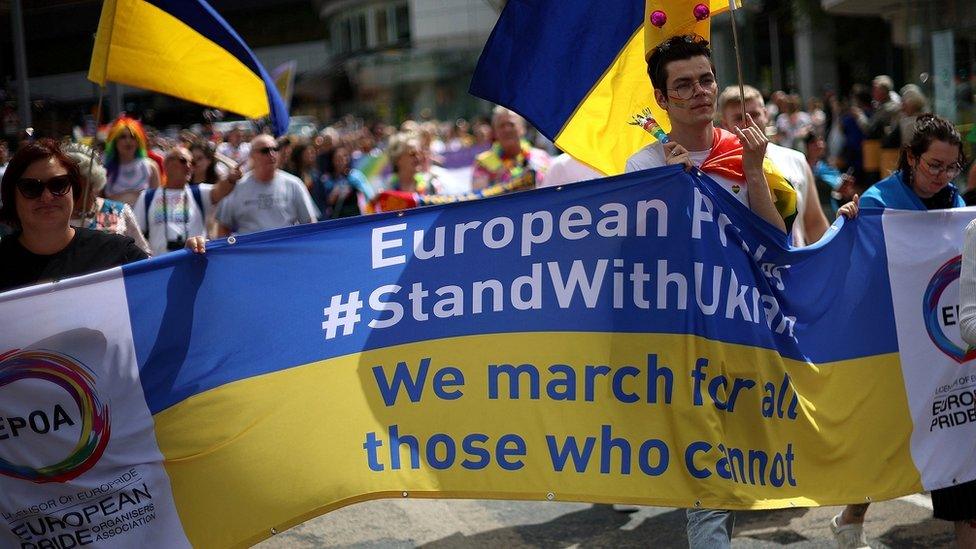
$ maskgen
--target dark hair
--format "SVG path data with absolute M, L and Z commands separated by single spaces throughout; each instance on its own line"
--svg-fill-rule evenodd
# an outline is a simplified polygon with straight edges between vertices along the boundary
M 219 176 L 216 169 L 215 148 L 212 142 L 196 140 L 189 148 L 190 152 L 199 151 L 208 159 L 209 164 L 206 170 L 204 183 L 215 184 L 219 181 Z M 193 183 L 201 183 L 198 180 Z
M 305 166 L 303 157 L 306 150 L 312 146 L 311 144 L 303 141 L 300 141 L 293 146 L 290 157 L 288 161 L 289 166 L 295 170 L 293 174 L 300 177 L 302 172 L 306 170 L 306 168 L 312 168 L 315 166 L 307 167 Z
M 331 178 L 335 178 L 341 175 L 347 175 L 345 174 L 337 174 L 335 170 L 334 159 L 339 150 L 344 150 L 348 155 L 352 149 L 348 146 L 343 144 L 337 144 L 334 148 L 324 153 L 325 157 L 323 160 L 324 168 L 324 173 L 328 175 Z M 347 166 L 347 170 L 351 170 L 351 159 Z
M 867 107 L 871 105 L 872 101 L 872 96 L 869 88 L 861 84 L 853 84 L 851 94 L 852 102 L 856 103 L 860 106 Z
M 899 159 L 898 166 L 906 183 L 911 185 L 914 174 L 908 162 L 909 151 L 917 161 L 929 148 L 934 141 L 941 141 L 955 146 L 959 149 L 958 164 L 963 167 L 967 161 L 962 149 L 962 139 L 959 133 L 952 123 L 945 119 L 934 114 L 923 114 L 918 117 L 915 123 L 912 137 L 910 143 L 902 147 Z
M 51 139 L 44 138 L 23 146 L 12 156 L 0 184 L 0 200 L 2 204 L 0 208 L 0 222 L 5 223 L 16 230 L 21 228 L 19 216 L 17 215 L 15 198 L 16 185 L 30 165 L 36 162 L 45 160 L 54 157 L 66 171 L 71 181 L 72 195 L 75 201 L 79 200 L 81 191 L 81 177 L 78 165 L 74 162 L 63 152 L 59 143 Z
M 647 71 L 652 83 L 653 87 L 666 95 L 667 81 L 667 74 L 666 65 L 671 62 L 690 59 L 699 56 L 703 56 L 709 59 L 714 74 L 714 63 L 711 63 L 711 50 L 709 46 L 709 42 L 699 35 L 688 34 L 671 37 L 656 47 L 647 62 L 648 66 Z

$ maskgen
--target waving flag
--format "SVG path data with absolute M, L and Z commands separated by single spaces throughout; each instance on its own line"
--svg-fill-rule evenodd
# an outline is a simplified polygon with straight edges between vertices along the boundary
M 647 72 L 646 58 L 653 49 L 670 36 L 692 33 L 708 38 L 710 34 L 710 16 L 730 9 L 727 0 L 651 0 L 644 2 L 629 0 L 594 1 L 590 0 L 511 0 L 507 4 L 483 51 L 470 88 L 472 94 L 508 107 L 518 112 L 559 147 L 579 160 L 609 175 L 623 173 L 627 158 L 653 139 L 645 131 L 627 125 L 633 115 L 649 107 L 666 132 L 671 129 L 665 112 L 657 105 Z
M 467 202 L 285 228 L 213 242 L 204 256 L 178 252 L 95 274 L 0 295 L 0 547 L 62 547 L 67 539 L 91 542 L 87 547 L 246 547 L 324 511 L 375 498 L 490 498 L 765 509 L 877 501 L 976 479 L 976 352 L 961 340 L 958 321 L 961 238 L 974 210 L 923 212 L 865 210 L 852 222 L 838 222 L 817 245 L 799 249 L 701 173 L 674 166 L 612 178 Z
M 236 31 L 204 0 L 106 0 L 103 6 L 88 76 L 89 80 L 101 85 L 111 81 L 163 93 L 205 105 L 227 110 L 252 118 L 270 117 L 275 133 L 282 134 L 287 131 L 289 117 L 287 108 L 270 76 Z

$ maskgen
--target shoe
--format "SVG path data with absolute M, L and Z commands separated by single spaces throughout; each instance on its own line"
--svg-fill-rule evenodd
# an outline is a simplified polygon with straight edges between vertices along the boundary
M 830 529 L 832 532 L 839 549 L 870 549 L 863 530 L 863 524 L 859 523 L 846 524 L 840 525 L 841 514 L 838 514 L 831 519 L 830 524 Z
M 613 504 L 612 507 L 615 512 L 627 514 L 632 513 L 639 511 L 639 507 L 635 505 L 629 504 Z

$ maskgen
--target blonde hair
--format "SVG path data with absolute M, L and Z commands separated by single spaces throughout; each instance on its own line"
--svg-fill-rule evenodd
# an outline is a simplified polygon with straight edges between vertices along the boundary
M 738 85 L 733 85 L 725 88 L 719 96 L 717 113 L 720 115 L 724 112 L 726 106 L 730 104 L 738 105 L 743 102 Z M 763 104 L 763 98 L 760 92 L 755 88 L 746 84 L 743 89 L 745 101 L 756 100 Z
M 400 132 L 391 137 L 387 150 L 391 165 L 395 168 L 400 158 L 407 151 L 410 146 L 416 146 L 419 151 L 421 147 L 420 140 L 417 134 L 410 132 Z
M 525 122 L 523 117 L 514 111 L 510 109 L 500 105 L 493 107 L 491 121 L 493 127 L 497 118 L 503 116 L 511 116 L 515 118 L 518 124 L 521 124 L 524 128 Z
M 102 191 L 106 184 L 107 180 L 107 171 L 101 164 L 100 158 L 97 154 L 93 154 L 92 148 L 86 145 L 78 143 L 69 143 L 64 146 L 62 150 L 71 161 L 78 165 L 82 179 L 86 180 L 90 186 L 90 194 L 97 195 Z M 91 161 L 94 156 L 94 163 Z

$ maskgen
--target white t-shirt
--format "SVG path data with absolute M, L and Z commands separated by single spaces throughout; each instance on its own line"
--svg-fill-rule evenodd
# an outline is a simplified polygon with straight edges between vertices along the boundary
M 295 176 L 278 169 L 270 182 L 258 181 L 253 172 L 249 172 L 235 185 L 235 189 L 221 201 L 217 210 L 217 220 L 225 227 L 237 234 L 242 234 L 317 221 L 318 212 L 303 182 Z
M 199 184 L 199 188 L 203 211 L 198 206 L 188 185 L 180 189 L 156 188 L 148 211 L 148 241 L 154 257 L 168 252 L 168 242 L 184 241 L 192 236 L 206 235 L 206 217 L 212 211 L 211 196 L 213 185 Z M 147 212 L 145 203 L 147 191 L 142 191 L 133 209 L 139 227 L 143 229 L 147 227 Z
M 224 141 L 217 146 L 216 152 L 232 159 L 239 164 L 242 164 L 248 160 L 250 152 L 250 143 L 244 141 L 235 148 L 231 143 Z
M 794 188 L 797 196 L 797 216 L 793 225 L 792 236 L 794 246 L 803 246 L 807 245 L 803 218 L 806 205 L 805 199 L 810 183 L 807 176 L 808 165 L 805 156 L 798 151 L 769 142 L 766 151 L 766 155 Z
M 604 175 L 572 157 L 571 155 L 564 153 L 553 160 L 546 173 L 546 176 L 538 187 L 540 188 L 549 187 L 601 178 L 605 176 Z
M 663 144 L 657 141 L 644 147 L 632 155 L 626 162 L 626 172 L 628 173 L 641 170 L 667 166 Z M 749 206 L 747 185 L 713 174 L 707 174 L 745 205 Z M 698 167 L 710 156 L 711 148 L 703 151 L 689 151 L 692 164 Z

